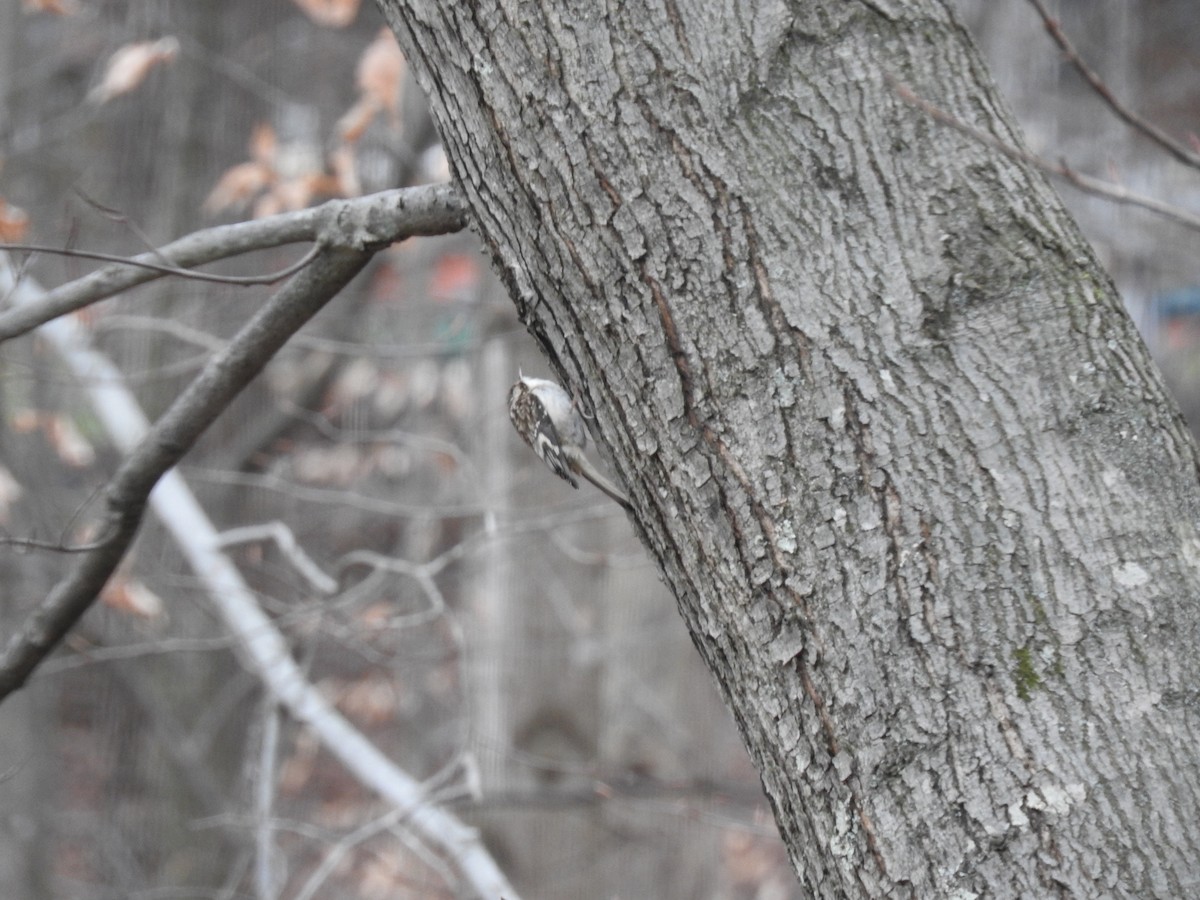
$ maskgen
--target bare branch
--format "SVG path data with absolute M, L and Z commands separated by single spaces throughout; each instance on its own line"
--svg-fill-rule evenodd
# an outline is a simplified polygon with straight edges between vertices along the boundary
M 1200 169 L 1200 156 L 1183 143 L 1175 139 L 1154 124 L 1125 106 L 1112 92 L 1105 82 L 1082 58 L 1061 27 L 1060 22 L 1051 15 L 1041 0 L 1028 0 L 1040 16 L 1047 31 L 1063 52 L 1067 59 L 1093 90 L 1120 119 L 1186 165 Z
M 1007 143 L 969 124 L 917 95 L 903 83 L 888 79 L 898 96 L 907 103 L 923 111 L 933 119 L 1013 159 L 1027 164 L 1049 175 L 1063 180 L 1079 189 L 1115 202 L 1144 209 L 1192 229 L 1200 230 L 1200 216 L 1187 210 L 1151 197 L 1133 192 L 1123 187 L 1077 171 L 1069 167 L 1065 162 L 1053 163 L 1037 155 Z
M 320 207 L 255 221 L 222 226 L 193 233 L 152 253 L 142 254 L 132 259 L 153 266 L 163 257 L 169 258 L 181 268 L 185 268 L 262 249 L 314 239 L 317 232 L 317 213 Z M 39 302 L 22 304 L 0 314 L 0 342 L 23 334 L 48 321 L 157 278 L 162 274 L 153 268 L 137 269 L 122 265 L 110 265 L 88 275 L 46 292 Z
M 46 253 L 63 256 L 104 261 L 120 265 L 143 269 L 160 274 L 176 275 L 194 280 L 242 286 L 270 285 L 288 277 L 312 261 L 320 251 L 320 245 L 315 245 L 298 261 L 277 272 L 259 276 L 226 276 L 199 272 L 162 263 L 150 262 L 140 258 L 130 258 L 112 254 L 68 248 L 62 248 L 49 245 L 0 243 L 0 251 L 16 251 L 34 253 Z M 151 251 L 157 256 L 161 256 L 160 251 Z
M 405 821 L 408 832 L 448 863 L 479 897 L 518 897 L 475 833 L 450 813 L 432 804 L 424 787 L 396 765 L 350 723 L 305 678 L 276 625 L 264 613 L 236 567 L 219 548 L 220 537 L 177 471 L 164 474 L 149 501 L 176 539 L 196 573 L 203 579 L 210 600 L 238 642 L 246 665 L 298 722 L 312 729 L 332 755 L 338 758 L 351 774 L 394 806 L 394 821 Z M 118 444 L 127 450 L 160 443 L 163 423 L 176 417 L 175 405 L 152 428 L 128 392 L 116 381 L 104 378 L 91 389 L 102 396 L 96 410 Z M 74 363 L 85 357 L 84 369 L 94 374 L 99 355 L 89 349 L 83 329 L 69 319 L 44 325 L 44 332 Z M 351 261 L 344 268 L 323 259 L 296 279 L 311 280 L 314 270 L 356 268 Z M 0 662 L 0 689 L 12 680 L 11 670 Z M 291 287 L 291 282 L 254 321 L 259 321 Z M 338 251 L 337 256 L 356 258 L 367 254 Z M 243 341 L 241 333 L 229 344 L 231 351 Z M 135 459 L 139 452 L 133 449 L 128 459 Z M 154 482 L 145 474 L 140 483 Z M 0 278 L 11 273 L 0 268 Z
M 83 555 L 72 570 L 55 588 L 9 641 L 0 660 L 0 699 L 17 689 L 90 606 L 129 547 L 140 523 L 149 494 L 164 472 L 173 467 L 229 403 L 263 367 L 288 338 L 332 298 L 359 272 L 372 255 L 368 251 L 332 250 L 290 280 L 211 361 L 129 453 L 107 486 L 103 537 L 95 549 Z M 129 398 L 122 398 L 122 414 L 137 421 L 142 413 Z M 94 383 L 93 391 L 118 390 L 111 377 L 108 384 Z M 63 320 L 52 324 L 68 330 L 74 323 Z
M 320 206 L 252 221 L 210 228 L 190 234 L 159 249 L 133 258 L 137 262 L 154 266 L 166 259 L 183 269 L 253 251 L 300 242 L 321 240 L 330 246 L 347 246 L 358 249 L 377 248 L 408 236 L 440 234 L 461 230 L 465 223 L 465 206 L 457 191 L 449 184 L 387 191 L 358 199 L 331 201 Z M 0 342 L 25 333 L 50 320 L 163 276 L 163 272 L 113 264 L 45 293 L 40 302 L 22 304 L 0 314 Z
M 209 332 L 189 326 L 174 319 L 164 318 L 147 315 L 135 315 L 113 314 L 104 317 L 92 325 L 93 333 L 125 330 L 137 332 L 156 332 L 168 335 L 181 342 L 202 348 L 207 353 L 218 351 L 227 345 L 227 340 L 220 338 Z M 130 381 L 127 373 L 124 380 Z
M 332 595 L 337 591 L 337 581 L 325 573 L 302 548 L 289 527 L 280 520 L 259 525 L 245 526 L 224 531 L 218 537 L 218 545 L 222 548 L 241 543 L 269 540 L 289 559 L 295 569 L 321 594 Z
M 124 448 L 128 455 L 105 489 L 107 511 L 98 539 L 9 641 L 0 658 L 0 699 L 18 688 L 89 607 L 129 547 L 138 528 L 148 496 L 162 474 L 175 465 L 226 406 L 262 368 L 280 347 L 366 264 L 375 249 L 412 235 L 458 230 L 462 222 L 462 203 L 451 189 L 442 187 L 407 190 L 373 198 L 366 205 L 326 204 L 313 232 L 329 247 L 319 259 L 291 279 L 209 363 L 152 428 L 146 440 Z M 5 265 L 0 274 L 19 304 L 11 313 L 21 313 L 27 305 L 46 313 L 46 294 L 21 280 Z M 90 354 L 88 375 L 93 393 L 120 392 L 120 375 L 102 355 Z M 63 344 L 78 343 L 71 321 L 47 322 L 48 336 Z M 142 421 L 141 411 L 126 396 L 112 396 L 112 409 L 119 409 L 124 424 Z
M 66 554 L 74 554 L 92 551 L 101 548 L 108 538 L 103 538 L 83 544 L 67 544 L 65 540 L 49 541 L 32 538 L 18 538 L 0 535 L 0 546 L 9 546 L 24 550 L 40 550 Z
M 209 483 L 251 487 L 285 494 L 294 500 L 339 507 L 348 507 L 394 516 L 425 516 L 434 514 L 445 517 L 454 516 L 479 516 L 488 513 L 488 507 L 478 503 L 436 503 L 400 500 L 338 488 L 316 487 L 272 473 L 263 474 L 232 471 L 227 469 L 211 469 L 189 466 L 189 477 Z
M 378 818 L 365 824 L 350 832 L 328 848 L 322 861 L 310 875 L 300 890 L 295 896 L 295 900 L 312 900 L 346 855 L 360 844 L 391 828 L 403 819 L 405 810 L 394 809 Z
M 284 879 L 281 870 L 277 867 L 272 810 L 274 805 L 278 766 L 281 711 L 276 698 L 268 696 L 264 704 L 261 743 L 259 750 L 259 762 L 255 785 L 255 847 L 254 880 L 257 897 L 261 900 L 275 900 Z

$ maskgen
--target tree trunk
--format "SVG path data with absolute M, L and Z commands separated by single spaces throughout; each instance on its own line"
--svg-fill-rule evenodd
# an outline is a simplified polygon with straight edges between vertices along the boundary
M 1021 142 L 973 47 L 946 4 L 932 0 L 825 0 L 716 4 L 496 4 L 379 0 L 425 89 L 477 227 L 530 328 L 587 408 L 636 507 L 636 523 L 673 589 L 695 644 L 713 672 L 758 767 L 803 887 L 813 896 L 1186 896 L 1200 880 L 1200 614 L 1197 452 L 1108 279 L 1042 177 L 905 106 L 890 79 L 1004 141 Z

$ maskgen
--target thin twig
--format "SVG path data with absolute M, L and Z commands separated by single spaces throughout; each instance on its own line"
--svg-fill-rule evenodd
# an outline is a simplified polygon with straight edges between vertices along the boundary
M 39 550 L 65 554 L 75 554 L 93 551 L 103 547 L 108 537 L 102 538 L 82 544 L 68 544 L 63 541 L 49 541 L 32 538 L 17 538 L 4 535 L 0 535 L 0 546 L 14 547 L 20 550 Z
M 328 848 L 321 862 L 311 874 L 300 890 L 295 896 L 294 900 L 312 900 L 346 855 L 360 844 L 389 829 L 403 820 L 409 811 L 402 809 L 393 809 L 386 814 L 351 831 Z
M 225 548 L 236 544 L 269 540 L 288 558 L 292 565 L 320 594 L 328 596 L 336 593 L 338 586 L 337 581 L 323 571 L 300 545 L 291 529 L 283 522 L 277 520 L 272 522 L 229 529 L 220 533 L 218 537 L 218 547 Z
M 150 268 L 135 267 L 124 262 L 106 267 L 46 292 L 37 303 L 23 304 L 0 312 L 0 342 L 26 333 L 51 320 L 167 274 L 152 268 L 164 257 L 184 269 L 257 250 L 310 241 L 372 250 L 389 242 L 396 233 L 403 236 L 443 234 L 462 230 L 466 221 L 466 204 L 453 186 L 435 185 L 387 191 L 361 198 L 331 201 L 316 207 L 250 221 L 200 230 L 151 252 L 132 258 L 139 263 L 152 264 Z
M 72 191 L 87 205 L 109 220 L 122 224 L 136 236 L 146 250 L 158 254 L 158 247 L 132 218 L 113 207 L 106 206 L 93 198 L 77 185 Z M 170 265 L 171 260 L 163 258 L 165 264 Z
M 125 257 L 113 254 L 36 244 L 0 243 L 0 251 L 15 251 L 33 253 L 46 253 L 69 257 L 97 260 L 125 266 L 143 269 L 161 274 L 174 275 L 194 280 L 241 286 L 270 285 L 290 276 L 311 262 L 320 253 L 320 247 L 315 245 L 298 261 L 281 270 L 261 276 L 227 276 L 200 272 L 163 263 L 155 263 L 139 258 Z M 150 250 L 151 254 L 163 258 L 160 250 Z
M 93 333 L 98 334 L 104 332 L 126 330 L 138 332 L 156 332 L 168 335 L 181 342 L 202 348 L 208 353 L 218 351 L 227 345 L 227 341 L 207 331 L 189 326 L 174 319 L 149 316 L 114 314 L 106 316 L 93 324 Z M 126 380 L 130 380 L 127 373 Z
M 1115 202 L 1142 208 L 1195 230 L 1200 230 L 1200 215 L 1145 195 L 1135 193 L 1123 187 L 1074 170 L 1064 162 L 1055 164 L 1035 154 L 1007 143 L 965 122 L 917 95 L 905 85 L 889 78 L 894 90 L 901 99 L 924 112 L 931 118 L 1014 160 L 1025 163 L 1045 173 L 1063 180 L 1085 192 L 1100 196 Z
M 0 342 L 22 335 L 51 320 L 160 277 L 164 274 L 154 268 L 160 258 L 167 257 L 183 269 L 253 251 L 304 241 L 314 241 L 318 233 L 321 206 L 259 220 L 215 227 L 190 234 L 151 253 L 141 254 L 133 259 L 138 262 L 150 264 L 149 268 L 118 264 L 108 266 L 45 292 L 38 302 L 21 304 L 0 313 Z
M 1100 76 L 1083 59 L 1061 27 L 1061 23 L 1051 15 L 1041 0 L 1028 0 L 1041 17 L 1046 30 L 1065 55 L 1067 59 L 1092 89 L 1120 119 L 1180 161 L 1193 168 L 1200 168 L 1200 156 L 1183 143 L 1172 137 L 1160 128 L 1126 106 L 1118 99 Z

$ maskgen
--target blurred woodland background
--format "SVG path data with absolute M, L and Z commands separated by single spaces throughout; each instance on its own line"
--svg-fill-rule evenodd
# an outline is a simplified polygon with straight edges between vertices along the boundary
M 505 393 L 518 372 L 550 374 L 470 233 L 410 240 L 384 253 L 286 349 L 179 467 L 243 573 L 319 691 L 441 803 L 471 824 L 524 897 L 789 898 L 799 894 L 752 767 L 673 606 L 620 508 L 586 485 L 576 493 L 549 473 L 509 428 Z M 307 732 L 279 711 L 237 659 L 233 641 L 172 538 L 150 516 L 125 567 L 62 650 L 0 708 L 0 880 L 7 898 L 449 897 L 462 895 L 454 874 Z M 374 6 L 349 0 L 230 2 L 32 0 L 0 3 L 0 238 L 131 255 L 202 228 L 356 194 L 450 178 L 420 96 Z M 78 542 L 85 511 L 119 459 L 77 384 L 44 341 L 29 335 L 0 345 L 0 533 L 10 538 Z M 1120 123 L 1064 60 L 1026 0 L 961 0 L 958 4 L 1039 154 L 1194 210 L 1200 207 L 1200 181 Z M 1174 223 L 1064 187 L 1060 190 L 1116 280 L 1192 422 L 1200 422 L 1200 236 Z M 271 291 L 167 278 L 76 314 L 153 419 Z M 1061 0 L 1055 8 L 1066 32 L 1118 96 L 1173 135 L 1195 143 L 1200 129 L 1200 10 L 1192 0 Z M 7 635 L 64 570 L 62 554 L 0 545 L 0 635 Z M 86 259 L 14 256 L 25 275 L 51 288 L 92 270 Z M 285 248 L 221 264 L 221 273 L 251 275 L 283 269 L 303 251 Z

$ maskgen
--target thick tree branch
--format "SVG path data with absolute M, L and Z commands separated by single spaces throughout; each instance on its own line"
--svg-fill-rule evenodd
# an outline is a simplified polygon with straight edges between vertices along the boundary
M 48 321 L 167 274 L 158 269 L 166 261 L 178 268 L 188 268 L 249 252 L 298 242 L 324 240 L 329 246 L 374 247 L 399 239 L 388 234 L 412 235 L 449 233 L 465 226 L 465 206 L 456 189 L 447 184 L 387 191 L 361 198 L 333 201 L 313 208 L 273 216 L 259 220 L 215 227 L 190 234 L 161 248 L 132 258 L 139 268 L 118 262 L 47 292 L 39 302 L 19 305 L 0 314 L 0 342 L 27 332 Z

